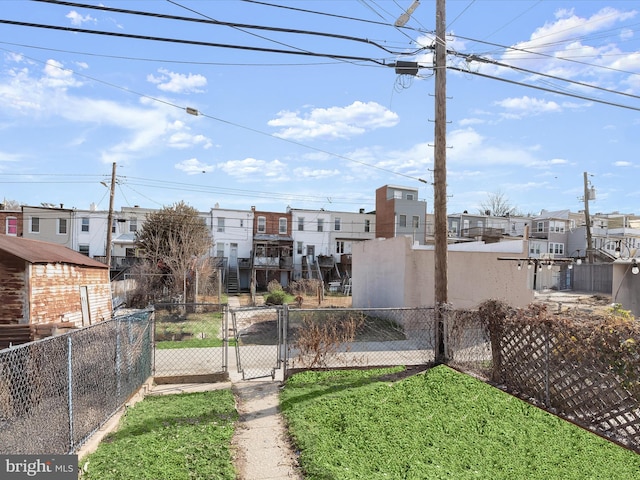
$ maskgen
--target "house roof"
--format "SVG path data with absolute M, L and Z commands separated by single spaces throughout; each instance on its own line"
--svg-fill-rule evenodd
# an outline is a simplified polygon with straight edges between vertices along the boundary
M 5 235 L 0 235 L 0 258 L 8 254 L 22 259 L 30 263 L 36 264 L 49 263 L 63 263 L 98 268 L 108 268 L 107 265 L 92 259 L 85 255 L 61 245 L 52 243 Z

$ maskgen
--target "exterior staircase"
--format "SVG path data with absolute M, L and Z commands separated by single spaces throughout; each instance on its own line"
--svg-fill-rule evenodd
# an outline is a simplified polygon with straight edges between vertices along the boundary
M 239 279 L 239 275 L 237 265 L 236 267 L 230 266 L 227 273 L 226 286 L 227 294 L 236 294 L 240 293 Z

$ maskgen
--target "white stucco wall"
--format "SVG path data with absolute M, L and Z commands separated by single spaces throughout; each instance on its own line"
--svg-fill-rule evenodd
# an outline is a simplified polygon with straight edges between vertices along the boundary
M 621 304 L 622 308 L 626 310 L 630 310 L 636 318 L 640 317 L 640 274 L 635 275 L 631 273 L 632 264 L 632 260 L 618 260 L 613 264 L 612 293 L 612 302 Z
M 359 243 L 353 247 L 353 307 L 401 307 L 434 306 L 434 249 L 421 247 L 412 248 L 410 239 L 402 236 L 390 239 L 378 239 Z M 502 249 L 493 244 L 485 246 L 479 243 L 475 250 L 485 249 L 490 251 L 448 251 L 448 299 L 454 308 L 474 308 L 487 299 L 500 299 L 515 307 L 526 306 L 534 300 L 534 293 L 528 286 L 529 270 L 517 270 L 517 262 L 497 260 L 506 257 L 522 257 L 523 242 L 519 240 L 512 242 L 505 242 Z

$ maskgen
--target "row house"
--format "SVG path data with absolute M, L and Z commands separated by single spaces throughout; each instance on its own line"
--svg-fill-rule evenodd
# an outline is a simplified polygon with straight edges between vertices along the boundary
M 4 203 L 0 203 L 0 234 L 12 236 L 23 236 L 23 218 L 21 209 L 8 208 Z
M 282 213 L 278 212 L 258 211 L 254 207 L 250 207 L 253 214 L 253 251 L 251 277 L 252 290 L 266 287 L 270 281 L 275 280 L 285 287 L 291 279 L 293 270 L 293 245 L 294 241 L 291 235 L 291 212 Z
M 363 209 L 358 212 L 342 212 L 321 210 L 289 209 L 292 216 L 293 227 L 292 234 L 294 241 L 294 279 L 309 278 L 320 278 L 327 281 L 333 278 L 349 277 L 351 273 L 351 256 L 354 243 L 375 238 L 376 226 L 376 213 L 365 213 Z
M 386 185 L 376 189 L 376 238 L 391 238 L 401 236 L 406 236 L 411 238 L 413 242 L 422 245 L 426 243 L 426 216 L 427 205 L 425 201 L 419 200 L 418 189 L 394 185 Z
M 212 250 L 209 255 L 214 259 L 215 266 L 223 271 L 223 280 L 229 293 L 235 293 L 241 290 L 249 290 L 252 276 L 253 228 L 254 222 L 254 212 L 247 210 L 221 209 L 217 203 L 210 211 L 206 220 L 212 234 Z
M 523 237 L 525 230 L 531 223 L 531 219 L 524 217 L 508 215 L 504 216 L 497 216 L 478 214 L 469 214 L 466 210 L 460 214 L 451 214 L 447 216 L 448 228 L 448 235 L 454 242 L 477 241 L 482 241 L 486 243 L 492 243 L 499 242 L 504 236 L 515 237 Z

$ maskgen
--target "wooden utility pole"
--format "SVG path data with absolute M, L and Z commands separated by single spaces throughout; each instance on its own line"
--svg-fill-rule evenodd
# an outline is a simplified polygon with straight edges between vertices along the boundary
M 445 0 L 436 0 L 435 77 L 435 125 L 434 148 L 434 209 L 435 267 L 434 276 L 436 323 L 436 362 L 445 362 L 444 333 L 444 308 L 448 301 L 448 280 L 447 276 L 448 250 L 447 196 L 446 163 L 446 56 L 446 13 Z
M 589 209 L 589 196 L 590 194 L 588 186 L 588 173 L 584 171 L 584 209 L 585 215 L 586 237 L 586 258 L 588 263 L 593 263 L 593 253 L 592 244 L 591 227 L 591 223 Z
M 110 187 L 110 195 L 108 217 L 107 222 L 106 253 L 106 263 L 109 270 L 109 275 L 111 272 L 111 254 L 112 232 L 114 202 L 114 198 L 116 181 L 116 165 L 115 161 L 112 165 L 112 171 Z

